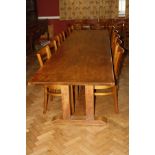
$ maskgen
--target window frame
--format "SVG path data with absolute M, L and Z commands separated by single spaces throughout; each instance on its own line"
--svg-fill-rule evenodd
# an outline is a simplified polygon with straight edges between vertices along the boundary
M 119 3 L 118 6 L 118 17 L 125 17 L 126 15 L 126 0 L 119 0 L 118 3 Z M 123 5 L 122 7 L 123 4 L 124 2 L 124 7 Z M 123 6 L 124 8 L 124 9 L 123 11 Z

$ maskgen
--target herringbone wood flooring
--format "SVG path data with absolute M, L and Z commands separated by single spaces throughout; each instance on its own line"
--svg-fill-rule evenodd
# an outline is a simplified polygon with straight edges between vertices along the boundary
M 57 115 L 61 114 L 61 98 L 56 97 L 51 101 L 49 103 L 47 112 L 44 116 L 42 112 L 43 94 L 43 88 L 40 86 L 27 86 L 27 117 L 26 122 L 27 128 L 26 139 L 27 146 L 26 150 L 28 155 L 128 155 L 128 65 L 124 65 L 120 78 L 119 97 L 119 107 L 120 111 L 118 115 L 114 113 L 113 102 L 113 98 L 109 96 L 105 97 L 97 97 L 95 107 L 96 107 L 95 111 L 96 117 L 101 115 L 107 117 L 108 121 L 107 125 L 103 126 L 90 126 L 68 125 L 60 125 L 52 123 L 52 118 Z M 82 100 L 83 102 L 76 105 L 77 109 L 76 114 L 84 114 L 84 103 L 83 98 L 82 94 L 80 100 Z M 34 62 L 33 67 L 29 68 L 27 66 L 27 77 L 30 77 L 37 68 L 38 66 Z

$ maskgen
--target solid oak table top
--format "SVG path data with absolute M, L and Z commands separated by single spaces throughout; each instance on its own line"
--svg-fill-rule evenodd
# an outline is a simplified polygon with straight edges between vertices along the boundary
M 107 30 L 81 30 L 79 31 L 73 31 L 69 37 L 63 42 L 56 53 L 56 54 L 52 55 L 52 58 L 45 63 L 43 67 L 38 70 L 33 77 L 29 80 L 29 84 L 39 84 L 48 85 L 52 84 L 69 85 L 87 85 L 91 84 L 100 85 L 113 85 L 115 81 L 114 80 L 113 67 L 112 63 L 112 59 L 110 47 L 110 40 L 109 35 Z

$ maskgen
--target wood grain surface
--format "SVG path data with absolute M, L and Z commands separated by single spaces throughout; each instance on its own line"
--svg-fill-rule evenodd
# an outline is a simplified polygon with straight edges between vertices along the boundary
M 29 84 L 48 84 L 75 85 L 102 85 L 102 84 L 107 85 L 114 85 L 114 79 L 112 61 L 110 46 L 110 42 L 109 35 L 107 30 L 81 30 L 72 32 L 70 36 L 62 44 L 60 48 L 59 46 L 58 52 L 54 55 L 52 57 L 44 66 L 35 73 L 33 77 L 29 80 Z

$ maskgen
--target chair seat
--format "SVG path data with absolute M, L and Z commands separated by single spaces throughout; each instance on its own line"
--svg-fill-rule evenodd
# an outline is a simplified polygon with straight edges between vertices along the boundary
M 62 96 L 61 91 L 61 85 L 51 85 L 49 86 L 45 86 L 44 89 L 44 97 L 43 112 L 45 114 L 47 110 L 49 96 L 51 96 L 53 98 L 55 96 Z M 71 85 L 70 89 L 71 87 L 70 91 L 72 100 L 71 103 L 71 112 L 73 113 L 74 112 L 74 108 L 73 93 L 73 88 Z
M 112 95 L 114 93 L 113 90 L 114 86 L 109 86 L 105 85 L 107 86 L 95 86 L 94 89 L 95 87 L 94 94 L 96 96 L 103 96 Z
M 47 86 L 47 93 L 53 96 L 61 96 L 61 86 L 58 86 L 54 85 L 52 86 Z

